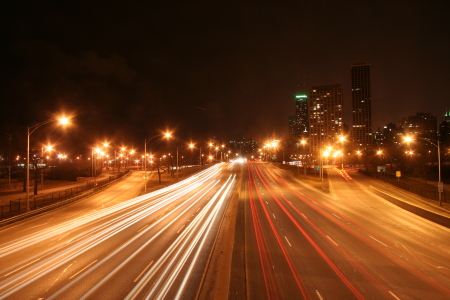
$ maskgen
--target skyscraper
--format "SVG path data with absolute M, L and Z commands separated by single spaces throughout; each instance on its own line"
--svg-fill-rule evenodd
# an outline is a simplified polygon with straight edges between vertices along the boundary
M 296 115 L 289 115 L 288 119 L 289 129 L 289 138 L 292 139 L 296 139 L 297 137 L 297 130 L 296 119 Z
M 370 71 L 370 65 L 366 63 L 356 63 L 351 66 L 351 76 L 352 98 L 352 110 L 353 108 L 352 117 L 353 121 L 352 132 L 352 139 L 354 143 L 360 146 L 366 146 L 373 143 L 372 130 L 371 100 Z
M 339 137 L 343 135 L 344 122 L 343 121 L 343 96 L 342 87 L 339 83 L 334 85 L 328 85 L 312 86 L 310 91 L 309 106 L 309 126 L 310 130 L 309 135 L 309 142 L 313 153 L 317 155 L 324 148 L 322 147 L 331 145 L 339 139 Z
M 295 137 L 299 139 L 303 139 L 308 137 L 309 126 L 308 109 L 308 96 L 304 94 L 300 95 L 298 95 L 294 98 L 296 98 L 296 104 L 295 127 Z

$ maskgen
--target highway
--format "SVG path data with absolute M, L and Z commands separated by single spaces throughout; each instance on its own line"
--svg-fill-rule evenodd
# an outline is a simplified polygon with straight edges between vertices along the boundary
M 1 229 L 0 239 L 0 299 L 193 299 L 198 292 L 216 235 L 219 224 L 235 184 L 233 165 L 218 164 L 192 177 L 157 191 L 129 199 L 120 193 L 120 186 L 84 200 Z M 142 177 L 137 177 L 126 182 L 142 182 Z M 131 188 L 123 186 L 124 192 Z
M 380 198 L 369 191 L 368 185 L 377 185 L 381 189 L 387 190 L 387 186 L 357 174 L 332 168 L 328 169 L 331 193 L 324 193 L 306 184 L 299 178 L 293 178 L 292 174 L 275 166 L 258 162 L 248 162 L 242 184 L 243 213 L 238 218 L 242 218 L 245 229 L 242 246 L 245 253 L 245 292 L 235 284 L 230 286 L 230 299 L 434 299 L 448 299 L 450 292 L 450 230 L 405 211 Z M 404 193 L 390 188 L 389 192 L 401 197 L 410 197 Z
M 311 186 L 302 178 L 272 164 L 251 162 L 218 164 L 175 184 L 139 197 L 132 196 L 142 185 L 142 174 L 134 173 L 125 181 L 89 198 L 0 229 L 0 299 L 311 299 L 447 299 L 450 294 L 450 230 L 408 212 L 373 194 L 369 185 L 406 201 L 414 196 L 352 171 L 328 168 L 330 193 L 326 193 Z M 219 246 L 218 230 L 235 233 Z M 221 220 L 232 215 L 236 216 L 226 228 L 221 228 Z M 220 288 L 205 282 L 206 278 L 220 282 Z M 229 203 L 234 203 L 235 213 L 230 212 Z M 211 274 L 211 269 L 217 269 L 221 275 Z M 226 258 L 230 251 L 230 262 Z M 225 284 L 228 290 L 221 290 Z

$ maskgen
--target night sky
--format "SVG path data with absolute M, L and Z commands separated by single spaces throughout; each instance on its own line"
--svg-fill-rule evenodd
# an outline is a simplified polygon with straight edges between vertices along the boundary
M 210 1 L 197 5 L 182 1 L 12 1 L 0 10 L 1 27 L 0 68 L 1 125 L 14 123 L 20 126 L 30 126 L 52 117 L 53 112 L 64 111 L 75 115 L 74 126 L 70 134 L 74 144 L 89 146 L 102 139 L 139 145 L 147 138 L 166 128 L 174 130 L 180 141 L 216 138 L 225 141 L 245 136 L 263 140 L 271 136 L 283 138 L 288 134 L 288 115 L 295 113 L 294 98 L 298 85 L 343 84 L 344 94 L 345 123 L 351 126 L 350 66 L 357 61 L 371 63 L 373 130 L 420 111 L 431 112 L 441 122 L 447 106 L 450 64 L 450 23 L 445 1 Z

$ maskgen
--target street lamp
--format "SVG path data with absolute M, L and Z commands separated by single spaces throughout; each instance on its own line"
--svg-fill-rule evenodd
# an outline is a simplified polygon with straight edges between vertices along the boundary
M 30 211 L 29 202 L 29 179 L 30 173 L 29 175 L 30 169 L 30 137 L 33 132 L 40 127 L 44 125 L 52 122 L 59 121 L 60 124 L 64 125 L 69 123 L 69 119 L 64 117 L 63 118 L 57 119 L 52 119 L 41 122 L 30 127 L 27 127 L 27 157 L 26 162 L 27 166 L 26 171 L 27 169 L 26 176 L 26 195 L 27 212 Z
M 158 137 L 163 136 L 167 138 L 169 138 L 171 137 L 171 133 L 169 132 L 165 132 L 167 133 L 161 133 L 153 136 L 149 138 L 145 139 L 144 144 L 144 155 L 145 159 L 144 164 L 144 178 L 145 182 L 144 189 L 146 192 L 147 184 L 147 154 L 146 147 L 148 143 L 149 142 L 154 139 Z
M 427 142 L 428 142 L 434 146 L 437 147 L 438 163 L 438 175 L 439 179 L 438 184 L 438 192 L 439 206 L 441 206 L 442 201 L 443 183 L 441 180 L 441 169 L 440 150 L 440 141 L 438 137 L 437 142 L 437 143 L 427 138 L 416 137 L 416 138 L 421 139 Z M 404 141 L 408 143 L 414 140 L 413 139 L 412 137 L 406 137 L 405 136 Z M 412 155 L 412 151 L 410 151 L 411 153 Z

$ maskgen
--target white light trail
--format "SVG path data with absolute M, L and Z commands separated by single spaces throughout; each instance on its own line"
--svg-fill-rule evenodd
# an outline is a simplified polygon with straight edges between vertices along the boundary
M 58 236 L 87 225 L 90 223 L 99 221 L 103 218 L 111 218 L 111 220 L 102 224 L 94 229 L 86 231 L 72 239 L 67 244 L 57 245 L 24 261 L 18 266 L 14 266 L 1 272 L 8 273 L 4 277 L 17 273 L 0 282 L 0 298 L 7 297 L 52 271 L 124 230 L 146 217 L 192 192 L 208 181 L 211 182 L 194 195 L 198 197 L 201 192 L 205 194 L 213 188 L 218 182 L 212 180 L 221 170 L 218 164 L 196 175 L 165 188 L 89 214 L 47 229 L 42 230 L 19 239 L 0 245 L 0 258 L 17 252 L 50 238 L 57 238 Z M 168 216 L 174 213 L 177 209 L 173 208 L 164 218 L 150 226 L 146 226 L 139 230 L 138 234 L 126 243 L 127 245 L 152 228 Z M 74 283 L 99 266 L 110 257 L 119 251 L 118 249 L 107 258 L 100 261 L 89 270 L 76 278 Z M 43 259 L 37 263 L 36 256 Z M 181 203 L 176 207 L 180 208 L 185 204 Z M 129 210 L 124 214 L 125 209 Z M 197 201 L 204 196 L 200 196 Z

